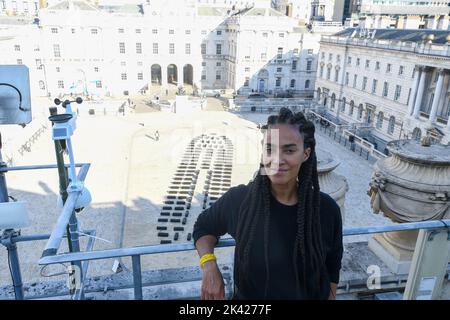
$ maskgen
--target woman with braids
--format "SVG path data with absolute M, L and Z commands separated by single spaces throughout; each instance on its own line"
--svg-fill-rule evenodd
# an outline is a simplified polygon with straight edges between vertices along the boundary
M 263 126 L 263 153 L 259 171 L 248 185 L 241 185 L 231 188 L 209 208 L 200 214 L 194 226 L 193 236 L 199 256 L 203 275 L 201 293 L 202 299 L 224 299 L 224 288 L 223 279 L 214 255 L 214 248 L 220 236 L 228 233 L 236 240 L 234 267 L 234 299 L 335 299 L 343 249 L 342 242 L 342 225 L 339 207 L 331 197 L 321 192 L 319 188 L 313 123 L 307 120 L 302 113 L 293 114 L 288 108 L 282 108 L 278 115 L 269 116 L 267 124 Z

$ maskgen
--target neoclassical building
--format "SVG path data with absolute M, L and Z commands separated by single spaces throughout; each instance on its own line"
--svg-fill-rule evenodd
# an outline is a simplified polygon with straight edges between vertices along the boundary
M 382 152 L 387 141 L 403 138 L 418 138 L 428 135 L 443 143 L 448 143 L 450 139 L 450 32 L 434 30 L 362 29 L 349 28 L 330 36 L 323 36 L 321 42 L 315 92 L 316 100 L 334 120 L 346 124 L 351 124 L 368 132 L 369 141 L 375 142 Z
M 244 95 L 254 92 L 273 94 L 287 91 L 301 95 L 312 95 L 314 89 L 320 33 L 311 33 L 295 19 L 286 16 L 270 7 L 270 0 L 262 0 L 245 2 L 227 1 L 186 0 L 168 1 L 158 0 L 138 2 L 114 1 L 87 2 L 67 0 L 39 9 L 36 17 L 0 17 L 0 64 L 26 64 L 30 71 L 32 94 L 40 96 L 69 94 L 120 95 L 146 92 L 154 87 L 173 89 L 180 86 L 195 86 L 200 89 L 217 89 L 231 91 Z M 336 29 L 331 29 L 328 34 L 334 33 Z

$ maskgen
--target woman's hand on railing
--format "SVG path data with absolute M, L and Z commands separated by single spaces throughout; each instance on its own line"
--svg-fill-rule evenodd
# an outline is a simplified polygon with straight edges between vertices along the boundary
M 203 266 L 203 273 L 201 291 L 201 300 L 225 300 L 225 294 L 223 277 L 215 260 L 207 261 Z

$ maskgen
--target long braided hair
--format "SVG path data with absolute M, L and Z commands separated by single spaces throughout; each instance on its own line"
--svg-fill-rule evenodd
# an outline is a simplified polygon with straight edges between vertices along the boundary
M 319 299 L 327 276 L 324 258 L 324 251 L 322 243 L 320 220 L 320 198 L 314 135 L 315 129 L 314 124 L 306 119 L 303 113 L 299 112 L 294 114 L 288 108 L 281 108 L 279 115 L 271 115 L 263 129 L 268 129 L 275 124 L 289 124 L 297 127 L 304 141 L 304 148 L 311 148 L 310 157 L 301 165 L 298 175 L 297 202 L 297 226 L 292 263 L 294 268 L 297 298 Z M 267 175 L 262 174 L 264 165 L 260 164 L 260 169 L 253 181 L 248 184 L 249 190 L 239 210 L 238 226 L 236 233 L 236 282 L 241 290 L 246 287 L 247 279 L 249 272 L 249 257 L 253 244 L 257 224 L 261 221 L 264 227 L 264 254 L 266 277 L 264 297 L 267 297 L 270 276 L 268 252 L 269 243 L 270 201 L 270 181 Z M 307 270 L 312 270 L 314 274 L 307 274 Z

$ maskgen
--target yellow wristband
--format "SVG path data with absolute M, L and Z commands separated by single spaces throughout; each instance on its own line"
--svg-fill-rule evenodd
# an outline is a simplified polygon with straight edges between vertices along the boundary
M 200 267 L 203 268 L 204 263 L 205 263 L 212 260 L 217 260 L 215 255 L 213 254 L 204 254 L 200 259 Z

